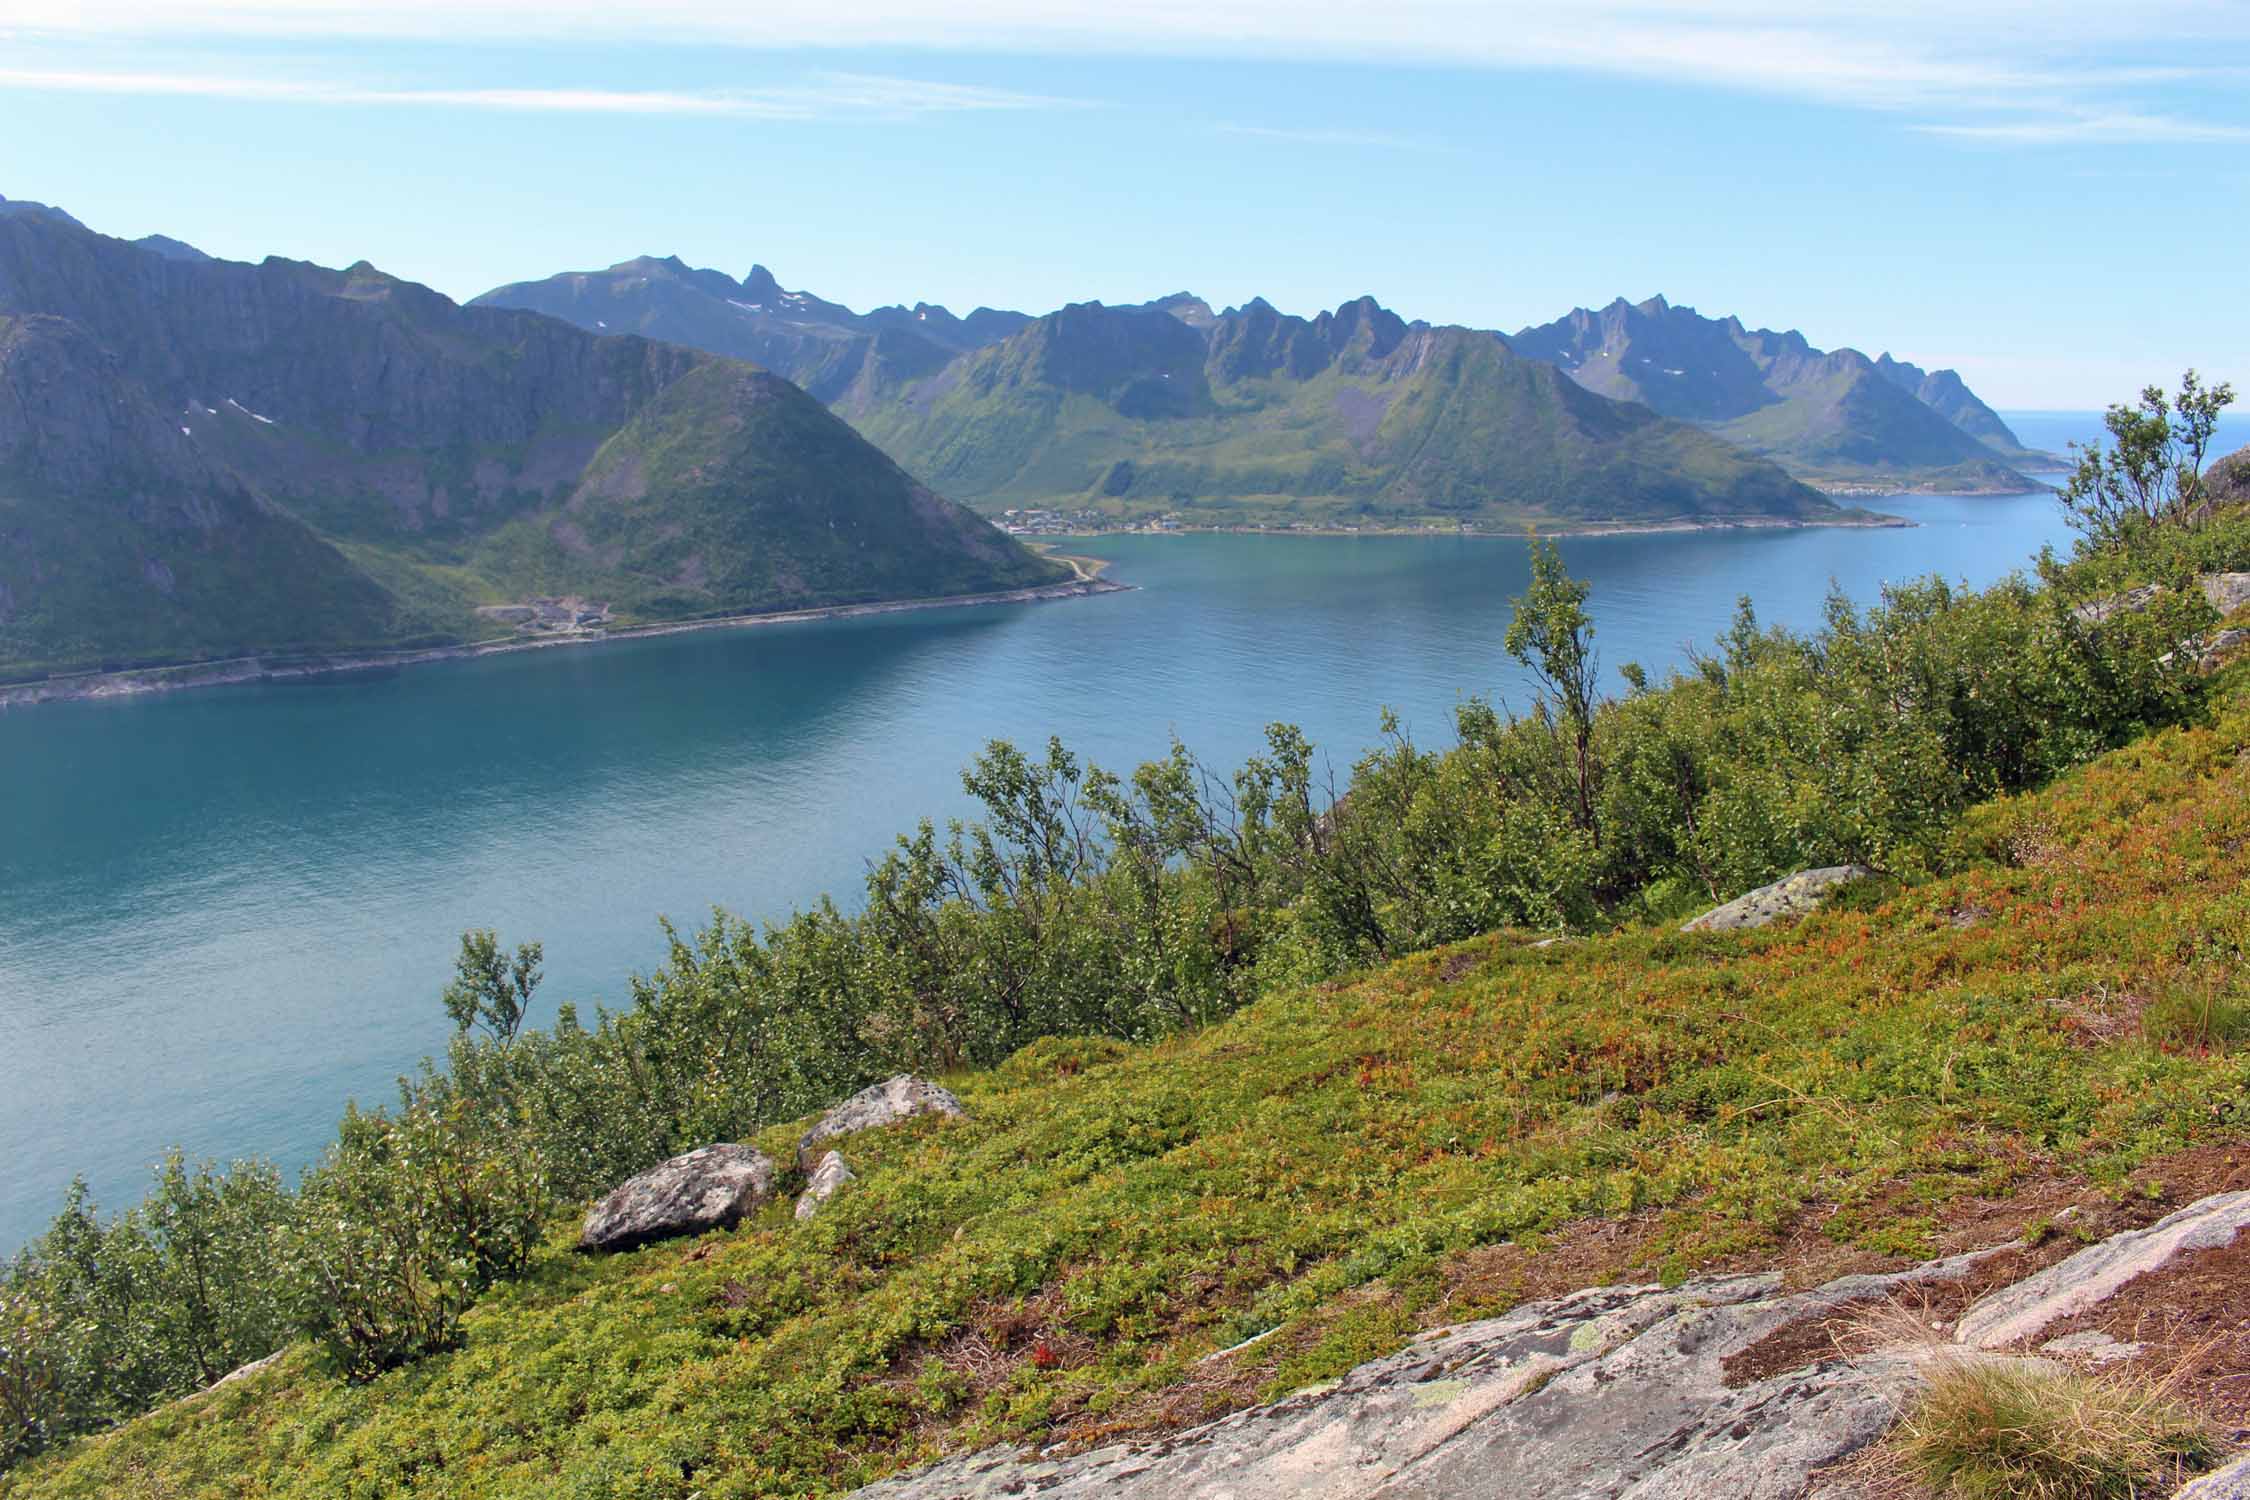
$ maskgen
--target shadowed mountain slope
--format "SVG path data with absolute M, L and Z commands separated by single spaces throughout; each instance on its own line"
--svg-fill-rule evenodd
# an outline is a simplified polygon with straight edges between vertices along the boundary
M 57 212 L 0 213 L 0 669 L 191 659 L 222 653 L 426 643 L 499 632 L 475 610 L 536 595 L 578 595 L 625 619 L 658 619 L 1019 587 L 1057 572 L 967 512 L 927 491 L 788 381 L 745 365 L 638 338 L 597 338 L 528 313 L 466 307 L 362 264 L 340 271 L 275 259 L 250 267 L 97 236 Z

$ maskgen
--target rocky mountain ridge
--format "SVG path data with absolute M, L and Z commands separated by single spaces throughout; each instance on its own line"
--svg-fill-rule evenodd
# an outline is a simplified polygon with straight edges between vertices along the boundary
M 1587 388 L 1697 423 L 1820 484 L 1908 489 L 2022 492 L 2032 484 L 2011 465 L 2052 466 L 2054 457 L 2031 452 L 1952 370 L 1929 372 L 1884 355 L 1875 361 L 1854 349 L 1820 350 L 1794 330 L 1749 329 L 1739 317 L 1710 318 L 1658 296 L 1635 305 L 1620 298 L 1598 310 L 1581 308 L 1553 322 L 1520 330 L 1511 341 L 1524 355 L 1552 361 Z
M 823 401 L 834 402 L 872 361 L 911 374 L 929 374 L 960 353 L 1006 337 L 1030 320 L 1024 314 L 979 307 L 964 319 L 935 304 L 889 305 L 861 314 L 809 292 L 784 290 L 766 266 L 756 264 L 740 282 L 717 270 L 691 268 L 676 257 L 641 256 L 597 272 L 573 273 L 499 287 L 472 300 L 469 305 L 539 311 L 595 333 L 634 333 L 757 363 L 796 383 Z
M 1519 355 L 1553 364 L 1599 395 L 1646 404 L 1661 415 L 1700 425 L 1816 484 L 1857 492 L 1917 489 L 2019 491 L 2031 485 L 2012 465 L 2050 466 L 2053 456 L 2028 451 L 1953 370 L 1928 371 L 1890 358 L 1814 349 L 1798 334 L 1747 330 L 1738 319 L 1708 320 L 1656 298 L 1637 307 L 1620 301 L 1499 339 Z M 989 376 L 949 368 L 1046 320 L 982 309 L 964 321 L 926 303 L 859 314 L 807 292 L 787 292 L 760 266 L 743 281 L 646 256 L 599 272 L 567 274 L 495 289 L 477 301 L 547 312 L 595 331 L 634 330 L 765 363 L 797 381 L 890 447 L 911 468 L 928 456 L 964 472 L 989 472 L 1008 456 L 974 451 L 998 435 L 947 430 L 905 437 L 910 412 L 938 409 L 959 379 Z M 1270 346 L 1279 326 L 1291 340 L 1364 305 L 1404 330 L 1430 326 L 1406 321 L 1364 297 L 1310 319 L 1285 317 L 1262 299 L 1220 311 L 1188 291 L 1133 305 L 1073 304 L 1046 317 L 1107 315 L 1119 353 L 1140 344 L 1146 381 L 1180 380 L 1188 346 L 1131 324 L 1136 315 L 1163 313 L 1204 339 L 1211 381 L 1314 378 L 1329 362 L 1313 353 L 1324 334 L 1285 350 Z M 1029 488 L 963 492 L 973 502 L 1063 503 L 1099 498 L 1060 487 L 1066 476 L 1044 475 Z M 1116 433 L 1108 458 L 1139 463 L 1132 439 L 1162 451 L 1173 434 Z M 1231 403 L 1203 409 L 1185 397 L 1167 397 L 1162 409 L 1216 416 Z M 1305 435 L 1313 448 L 1332 435 L 1314 421 Z M 1348 485 L 1342 498 L 1366 498 Z

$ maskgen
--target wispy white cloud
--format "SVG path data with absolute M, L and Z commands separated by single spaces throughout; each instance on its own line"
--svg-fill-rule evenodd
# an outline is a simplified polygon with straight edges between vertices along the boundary
M 2158 115 L 2121 112 L 2058 115 L 2031 119 L 1981 123 L 1927 123 L 1911 127 L 1921 133 L 1968 141 L 2025 146 L 2083 144 L 2201 144 L 2250 142 L 2250 127 Z
M 1216 127 L 1220 133 L 1270 141 L 1321 147 L 1378 149 L 1439 152 L 1454 149 L 1444 142 L 1424 137 L 1382 131 L 1315 127 L 1295 128 L 1232 123 L 1222 123 Z
M 744 90 L 694 91 L 528 88 L 390 87 L 331 80 L 302 81 L 217 75 L 0 67 L 0 88 L 153 97 L 195 97 L 296 104 L 446 107 L 513 112 L 701 116 L 790 121 L 850 118 L 896 119 L 937 113 L 1082 107 L 1084 101 L 962 84 L 846 73 L 822 73 L 806 84 Z
M 2250 60 L 2250 6 L 2235 0 L 2139 0 L 2126 7 L 2033 0 L 1572 0 L 1386 0 L 1107 0 L 1099 7 L 1045 0 L 611 0 L 197 0 L 5 0 L 19 42 L 282 40 L 385 38 L 431 43 L 719 45 L 769 52 L 811 49 L 1299 58 L 1562 71 L 1627 80 L 1689 84 L 1904 114 L 1931 123 L 1934 134 L 2023 146 L 2109 140 L 2238 140 L 2233 120 L 2194 121 L 2183 106 L 2147 94 L 2241 78 Z M 679 111 L 750 113 L 807 106 L 759 93 L 712 107 L 703 95 L 661 95 Z M 2173 118 L 2173 133 L 2159 137 L 2088 126 L 2089 118 Z

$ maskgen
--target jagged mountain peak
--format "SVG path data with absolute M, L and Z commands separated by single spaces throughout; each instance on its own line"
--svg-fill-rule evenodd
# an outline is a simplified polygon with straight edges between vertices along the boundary
M 783 375 L 823 401 L 854 410 L 878 389 L 929 374 L 963 352 L 999 342 L 1030 321 L 1024 314 L 980 308 L 966 320 L 927 300 L 885 305 L 863 314 L 807 291 L 786 289 L 766 264 L 755 263 L 740 283 L 722 271 L 689 269 L 676 257 L 644 257 L 595 272 L 570 272 L 496 288 L 473 300 L 475 305 L 538 311 L 596 333 L 634 333 L 754 362 Z
M 1371 295 L 1364 294 L 1342 304 L 1332 313 L 1324 313 L 1314 320 L 1314 327 L 1336 351 L 1356 349 L 1368 358 L 1379 359 L 1390 353 L 1407 334 L 1408 326 L 1404 319 L 1384 307 Z
M 37 201 L 7 198 L 0 195 L 0 216 L 16 216 L 45 218 L 82 231 L 91 232 L 84 224 L 62 209 Z
M 1518 352 L 1559 365 L 1583 386 L 1613 397 L 1642 402 L 1667 415 L 1694 421 L 1812 477 L 1835 483 L 1974 490 L 2022 489 L 2029 483 L 2006 466 L 2022 452 L 2004 426 L 1961 388 L 1889 359 L 1880 364 L 1853 347 L 1821 350 L 1798 330 L 1748 329 L 1737 315 L 1714 319 L 1657 296 L 1635 306 L 1614 300 L 1598 319 L 1575 314 L 1516 334 Z
M 1202 330 L 1207 330 L 1219 320 L 1207 300 L 1184 290 L 1152 300 L 1145 306 L 1166 313 L 1187 325 Z

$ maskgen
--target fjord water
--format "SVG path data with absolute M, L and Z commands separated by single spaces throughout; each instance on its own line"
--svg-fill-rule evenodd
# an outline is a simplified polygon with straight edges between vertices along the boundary
M 346 1098 L 385 1102 L 395 1077 L 445 1040 L 438 998 L 460 930 L 475 925 L 545 942 L 549 970 L 536 1023 L 562 998 L 623 1004 L 626 976 L 662 960 L 659 913 L 691 928 L 714 906 L 773 920 L 829 891 L 851 906 L 866 862 L 918 817 L 964 812 L 957 771 L 991 737 L 1039 745 L 1051 734 L 1116 769 L 1163 752 L 1172 733 L 1222 768 L 1253 751 L 1268 720 L 1295 720 L 1322 743 L 1342 778 L 1389 704 L 1424 742 L 1449 741 L 1451 708 L 1468 692 L 1526 702 L 1526 685 L 1498 644 L 1528 569 L 1520 539 L 1119 537 L 1088 544 L 1136 591 L 1062 603 L 949 610 L 683 636 L 428 666 L 383 680 L 220 689 L 0 714 L 0 1253 L 42 1228 L 75 1172 L 112 1208 L 137 1197 L 163 1148 L 302 1163 L 319 1150 Z M 1604 668 L 1635 660 L 1660 671 L 1724 627 L 1737 595 L 1752 595 L 1765 621 L 1813 626 L 1832 579 L 1863 602 L 1885 583 L 1933 572 L 1981 585 L 2064 537 L 2049 496 L 1883 501 L 1915 529 L 1673 533 L 1565 540 L 1567 563 L 1590 582 Z

